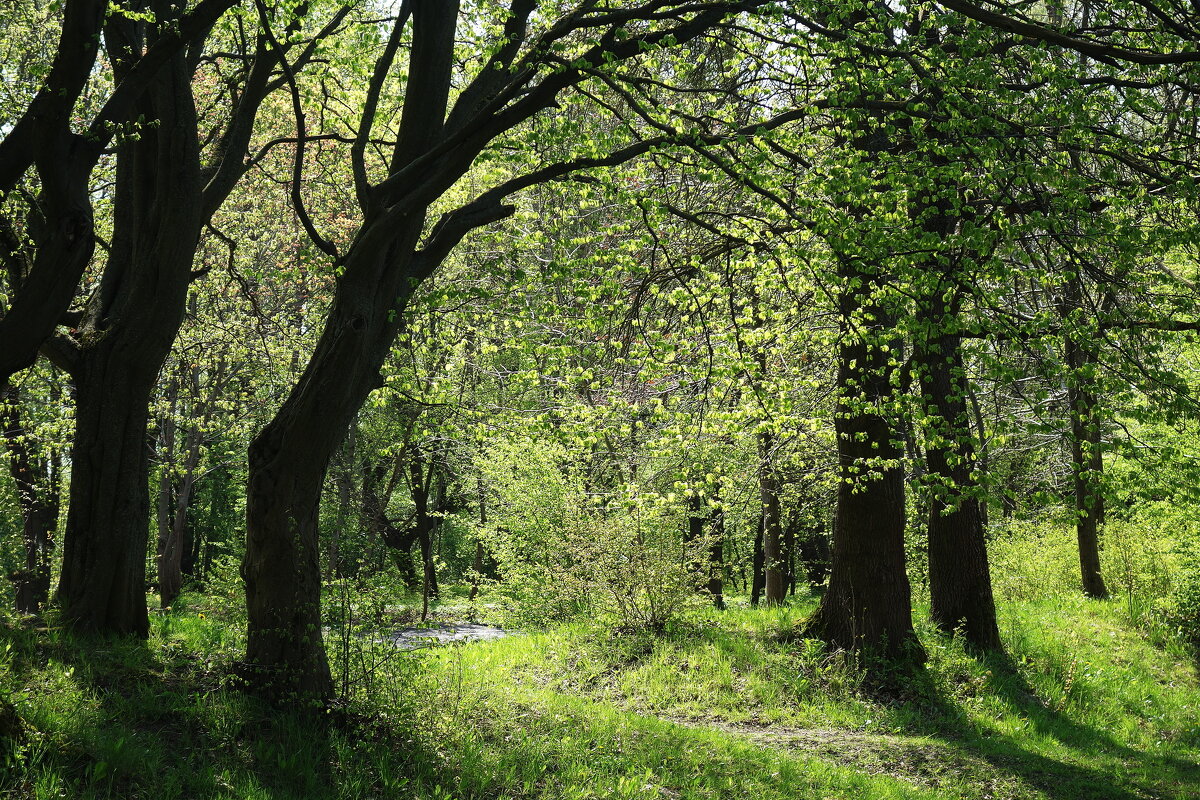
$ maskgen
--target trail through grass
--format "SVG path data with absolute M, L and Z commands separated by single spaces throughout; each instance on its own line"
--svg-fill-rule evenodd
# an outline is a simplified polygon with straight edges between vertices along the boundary
M 230 664 L 241 646 L 236 626 L 196 607 L 157 618 L 150 643 L 97 643 L 9 624 L 0 630 L 6 715 L 0 714 L 6 796 L 25 798 L 522 798 L 889 798 L 1191 800 L 1200 796 L 1200 686 L 1184 649 L 1159 647 L 1124 622 L 1120 603 L 1056 599 L 1007 604 L 1002 613 L 1008 657 L 979 660 L 928 628 L 919 631 L 931 657 L 924 675 L 897 696 L 874 693 L 862 680 L 859 665 L 793 633 L 813 601 L 803 598 L 783 608 L 697 613 L 660 635 L 617 634 L 597 625 L 570 625 L 500 640 L 404 653 L 368 637 L 342 638 L 340 685 L 348 691 L 346 704 L 323 715 L 268 708 L 229 685 Z

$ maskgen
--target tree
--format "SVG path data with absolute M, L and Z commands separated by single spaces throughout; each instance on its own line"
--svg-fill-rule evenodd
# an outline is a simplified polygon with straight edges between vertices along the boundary
M 622 65 L 647 62 L 701 36 L 736 13 L 763 5 L 752 0 L 703 4 L 648 2 L 607 10 L 587 4 L 547 20 L 539 35 L 529 35 L 536 3 L 519 0 L 498 11 L 501 34 L 483 44 L 479 69 L 464 85 L 451 107 L 456 37 L 460 34 L 458 2 L 415 0 L 404 5 L 373 73 L 352 149 L 352 165 L 362 224 L 344 253 L 318 233 L 313 239 L 335 260 L 341 273 L 321 338 L 300 382 L 251 447 L 245 574 L 250 625 L 247 658 L 251 673 L 275 695 L 327 696 L 332 689 L 320 632 L 320 587 L 316 527 L 319 496 L 327 465 L 353 415 L 379 382 L 379 373 L 413 293 L 469 232 L 513 213 L 506 199 L 520 190 L 583 170 L 619 164 L 681 139 L 680 120 L 651 127 L 650 135 L 589 152 L 525 171 L 493 186 L 426 225 L 437 204 L 498 138 L 563 100 L 572 89 L 594 80 L 601 85 L 619 80 Z M 370 181 L 364 153 L 393 60 L 412 20 L 411 44 L 400 125 L 381 180 Z M 692 140 L 728 136 L 729 129 L 692 132 Z
M 16 372 L 31 365 L 57 326 L 72 319 L 67 311 L 96 245 L 90 179 L 93 170 L 113 139 L 127 128 L 143 95 L 166 64 L 208 33 L 214 23 L 237 0 L 203 0 L 189 12 L 168 13 L 175 24 L 161 31 L 149 49 L 127 53 L 119 82 L 105 102 L 80 133 L 72 127 L 72 112 L 93 70 L 109 3 L 90 0 L 65 2 L 60 41 L 45 83 L 0 141 L 0 196 L 9 198 L 32 165 L 36 174 L 37 197 L 30 202 L 31 230 L 7 220 L 0 228 L 5 249 L 11 299 L 0 320 L 0 340 L 6 343 L 0 354 L 0 386 Z M 28 254 L 19 261 L 6 257 L 19 250 Z M 114 19 L 127 13 L 122 8 L 113 14 Z
M 74 335 L 56 337 L 55 345 L 76 386 L 77 426 L 73 448 L 71 490 L 58 595 L 66 621 L 82 629 L 146 636 L 148 624 L 144 599 L 146 534 L 150 516 L 146 438 L 150 401 L 157 378 L 182 323 L 201 231 L 254 161 L 246 158 L 258 111 L 267 96 L 284 81 L 273 73 L 286 54 L 273 36 L 267 9 L 260 8 L 263 24 L 253 42 L 236 36 L 233 49 L 245 68 L 226 82 L 237 100 L 218 112 L 224 119 L 202 122 L 216 126 L 215 146 L 205 152 L 194 92 L 201 88 L 194 79 L 201 47 L 175 51 L 134 106 L 145 123 L 117 146 L 112 239 L 98 290 L 88 301 Z M 154 1 L 146 4 L 155 22 L 148 23 L 136 15 L 111 17 L 104 28 L 108 50 L 118 80 L 123 81 L 140 66 L 139 53 L 153 49 L 181 23 L 173 3 Z M 298 34 L 301 21 L 280 12 L 288 35 Z M 312 44 L 299 48 L 298 64 L 312 57 Z M 332 27 L 347 13 L 344 9 L 333 15 Z

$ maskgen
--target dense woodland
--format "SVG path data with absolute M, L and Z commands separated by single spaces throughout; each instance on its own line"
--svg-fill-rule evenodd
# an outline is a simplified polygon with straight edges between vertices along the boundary
M 0 569 L 7 576 L 0 704 L 1 786 L 17 797 L 1041 797 L 1186 798 L 1200 795 L 1200 492 L 1200 11 L 1181 0 L 875 2 L 871 0 L 8 0 L 0 10 Z M 414 655 L 386 639 L 396 629 L 468 621 L 521 633 L 503 641 Z M 556 742 L 574 741 L 622 754 L 597 761 Z

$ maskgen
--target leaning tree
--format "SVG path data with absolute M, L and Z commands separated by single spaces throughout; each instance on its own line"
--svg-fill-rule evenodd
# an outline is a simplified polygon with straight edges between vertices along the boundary
M 514 213 L 509 197 L 524 189 L 594 169 L 619 165 L 660 148 L 714 144 L 798 119 L 802 112 L 782 113 L 764 104 L 760 120 L 733 121 L 716 113 L 689 115 L 659 103 L 647 117 L 623 112 L 620 88 L 641 85 L 668 92 L 684 72 L 680 54 L 741 14 L 761 13 L 770 5 L 762 0 L 699 2 L 656 0 L 616 5 L 588 1 L 568 9 L 529 0 L 479 4 L 462 9 L 451 0 L 413 0 L 402 4 L 372 72 L 349 153 L 361 223 L 348 247 L 337 248 L 300 206 L 296 210 L 315 241 L 335 264 L 337 285 L 321 337 L 301 378 L 277 414 L 251 444 L 247 510 L 247 550 L 243 565 L 249 616 L 247 675 L 274 695 L 329 696 L 331 681 L 320 632 L 320 579 L 317 527 L 319 497 L 327 466 L 355 412 L 380 382 L 379 372 L 401 325 L 410 298 L 468 233 Z M 546 131 L 577 137 L 571 156 L 528 165 L 515 162 L 506 146 L 536 117 Z M 452 191 L 481 160 L 509 163 L 509 172 L 465 202 L 457 202 Z M 387 151 L 368 159 L 375 121 L 387 96 L 402 96 L 400 120 Z M 578 124 L 596 116 L 622 118 L 609 137 L 593 137 Z M 685 107 L 702 91 L 691 85 L 676 98 Z M 407 69 L 393 69 L 398 53 L 407 52 Z M 296 180 L 302 179 L 302 160 L 297 158 Z

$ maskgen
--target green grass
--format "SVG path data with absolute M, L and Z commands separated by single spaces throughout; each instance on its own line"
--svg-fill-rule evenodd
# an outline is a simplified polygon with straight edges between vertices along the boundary
M 1004 603 L 1001 626 L 1009 653 L 1005 659 L 977 659 L 925 626 L 919 630 L 930 656 L 925 672 L 898 697 L 873 696 L 854 662 L 790 635 L 815 601 L 804 597 L 783 608 L 694 613 L 658 636 L 613 633 L 597 625 L 569 625 L 489 643 L 404 654 L 356 636 L 334 662 L 341 686 L 349 691 L 344 705 L 324 717 L 273 709 L 229 686 L 228 674 L 242 642 L 236 615 L 201 597 L 156 617 L 149 643 L 83 641 L 58 630 L 31 630 L 11 622 L 0 628 L 0 695 L 11 707 L 1 718 L 4 793 L 21 798 L 613 798 L 1075 798 L 1196 798 L 1200 793 L 1200 688 L 1188 652 L 1174 644 L 1164 649 L 1129 623 L 1120 601 L 1099 602 L 1065 597 Z

